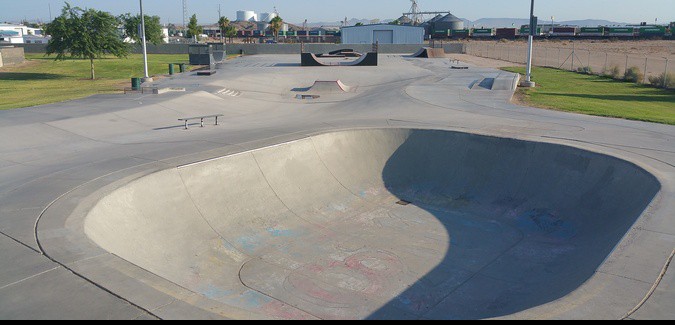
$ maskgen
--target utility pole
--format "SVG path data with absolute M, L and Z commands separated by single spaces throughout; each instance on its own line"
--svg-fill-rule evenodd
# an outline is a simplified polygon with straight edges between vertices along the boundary
M 141 27 L 141 31 L 142 45 L 144 60 L 144 68 L 145 76 L 142 81 L 143 81 L 143 83 L 149 82 L 153 82 L 153 79 L 149 77 L 148 61 L 147 50 L 146 37 L 145 26 L 145 22 L 143 10 L 143 0 L 139 0 L 140 4 Z
M 187 35 L 187 27 L 188 13 L 188 9 L 187 0 L 182 0 L 183 10 L 183 18 L 182 22 L 183 28 L 183 37 L 186 37 Z
M 528 46 L 527 65 L 527 69 L 526 80 L 520 84 L 522 85 L 520 86 L 528 88 L 535 87 L 536 85 L 531 79 L 532 71 L 533 51 L 533 47 L 534 35 L 536 34 L 537 26 L 537 19 L 534 15 L 534 0 L 531 0 L 530 25 L 530 34 L 528 38 Z
M 219 22 L 218 20 L 219 26 L 219 27 L 221 38 L 221 43 L 224 43 L 224 37 L 223 33 L 224 33 L 223 27 L 224 26 L 220 25 L 220 21 L 222 18 L 221 7 L 220 3 L 218 6 Z

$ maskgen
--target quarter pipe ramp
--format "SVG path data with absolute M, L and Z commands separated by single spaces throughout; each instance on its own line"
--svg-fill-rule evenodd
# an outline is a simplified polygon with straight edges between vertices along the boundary
M 304 66 L 378 66 L 378 53 L 374 52 L 369 52 L 355 60 L 351 61 L 337 62 L 324 62 L 320 61 L 316 55 L 312 53 L 301 53 L 301 65 Z

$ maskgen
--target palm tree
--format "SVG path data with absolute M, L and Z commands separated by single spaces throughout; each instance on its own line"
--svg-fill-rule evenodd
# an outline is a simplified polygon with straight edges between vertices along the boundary
M 283 20 L 281 17 L 277 16 L 271 20 L 270 23 L 270 28 L 275 38 L 275 40 L 278 40 L 278 36 L 283 26 Z
M 230 20 L 226 17 L 220 17 L 218 24 L 220 29 L 221 37 L 221 41 L 225 40 L 224 39 L 224 31 L 226 30 L 230 23 Z

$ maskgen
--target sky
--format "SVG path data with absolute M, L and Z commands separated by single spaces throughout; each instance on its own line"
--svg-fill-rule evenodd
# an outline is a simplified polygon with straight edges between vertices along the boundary
M 253 10 L 257 12 L 273 12 L 275 6 L 286 22 L 301 23 L 306 19 L 310 22 L 321 22 L 340 21 L 345 18 L 370 19 L 394 19 L 410 9 L 411 2 L 407 0 L 231 0 L 187 0 L 189 15 L 196 14 L 201 24 L 215 23 L 218 19 L 218 5 L 222 7 L 222 14 L 234 21 L 237 10 Z M 536 14 L 542 20 L 549 20 L 553 15 L 557 21 L 585 19 L 603 19 L 618 22 L 633 23 L 658 21 L 664 23 L 675 21 L 675 0 L 536 0 Z M 530 0 L 453 0 L 417 0 L 422 11 L 449 11 L 461 18 L 472 20 L 483 18 L 528 18 L 529 12 Z M 24 19 L 31 21 L 49 21 L 51 8 L 52 17 L 58 16 L 64 4 L 64 0 L 0 0 L 0 21 L 18 22 Z M 182 24 L 182 0 L 143 0 L 145 14 L 161 16 L 163 23 Z M 107 11 L 116 15 L 139 10 L 139 0 L 68 0 L 72 5 L 84 8 L 91 8 Z

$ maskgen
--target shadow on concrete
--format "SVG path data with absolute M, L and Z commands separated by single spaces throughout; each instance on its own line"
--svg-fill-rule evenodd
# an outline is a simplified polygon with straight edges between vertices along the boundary
M 447 253 L 440 264 L 401 294 L 368 318 L 385 319 L 406 317 L 438 319 L 482 319 L 509 315 L 551 302 L 570 294 L 590 278 L 636 221 L 659 191 L 661 186 L 655 177 L 633 164 L 611 157 L 559 145 L 529 142 L 458 133 L 453 134 L 439 131 L 414 131 L 388 161 L 382 176 L 388 190 L 400 199 L 411 202 L 411 208 L 421 208 L 432 214 L 442 223 L 450 238 Z
M 273 65 L 275 66 L 273 67 L 299 67 L 302 65 L 299 63 L 278 63 Z
M 30 73 L 8 72 L 0 72 L 0 80 L 6 80 L 27 81 L 50 80 L 56 80 L 65 78 L 65 76 L 56 74 L 40 73 Z

